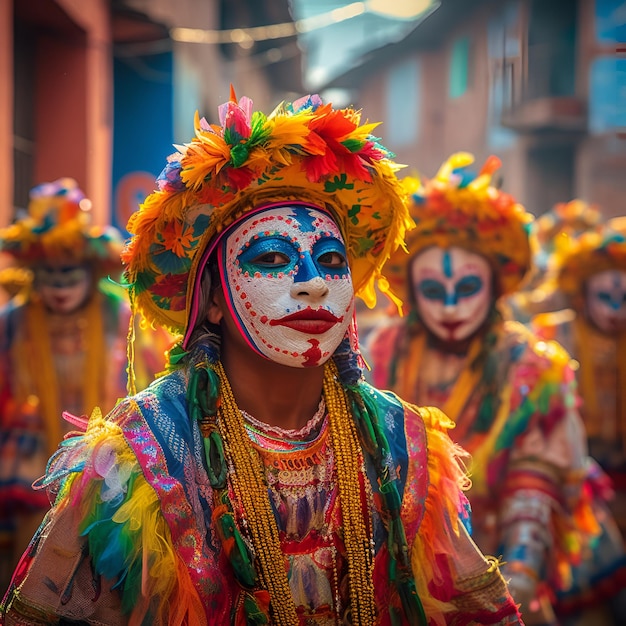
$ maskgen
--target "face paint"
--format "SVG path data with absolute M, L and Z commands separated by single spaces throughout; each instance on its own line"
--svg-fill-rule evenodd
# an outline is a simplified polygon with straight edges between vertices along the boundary
M 88 299 L 91 287 L 91 272 L 86 266 L 77 266 L 51 265 L 36 267 L 35 272 L 35 281 L 38 291 L 44 304 L 51 312 L 61 314 L 69 314 L 80 308 Z
M 588 317 L 600 331 L 609 334 L 626 330 L 626 272 L 621 270 L 607 270 L 594 275 L 588 280 L 586 301 Z
M 219 261 L 227 302 L 233 318 L 249 345 L 260 354 L 276 362 L 293 367 L 309 367 L 321 365 L 331 356 L 342 340 L 352 317 L 354 306 L 354 292 L 344 243 L 338 227 L 328 215 L 316 209 L 302 206 L 280 206 L 258 212 L 243 221 L 222 240 Z
M 492 289 L 491 285 L 492 271 L 488 261 L 481 256 L 458 247 L 453 247 L 448 250 L 444 250 L 438 247 L 431 247 L 420 253 L 411 264 L 410 274 L 419 315 L 428 330 L 442 340 L 448 342 L 457 342 L 468 338 L 483 324 L 490 310 L 492 301 Z

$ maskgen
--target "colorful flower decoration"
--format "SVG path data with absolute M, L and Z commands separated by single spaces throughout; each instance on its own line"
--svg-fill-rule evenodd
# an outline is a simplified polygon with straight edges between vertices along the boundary
M 120 257 L 124 242 L 119 231 L 112 227 L 99 227 L 91 224 L 91 204 L 74 179 L 67 177 L 41 184 L 31 190 L 27 216 L 0 231 L 0 251 L 5 252 L 21 265 L 31 268 L 42 263 L 90 263 L 99 276 L 115 275 L 117 280 L 123 270 Z
M 458 246 L 482 255 L 491 263 L 495 276 L 498 297 L 516 290 L 531 266 L 530 227 L 533 217 L 511 196 L 497 189 L 492 183 L 492 176 L 502 165 L 496 156 L 489 157 L 477 173 L 468 168 L 474 161 L 473 155 L 461 152 L 454 154 L 443 163 L 435 177 L 424 181 L 408 176 L 402 181 L 410 195 L 409 209 L 415 225 L 406 238 L 406 250 L 400 249 L 393 254 L 384 270 L 393 291 L 405 302 L 409 299 L 408 267 L 412 257 L 430 246 L 450 247 Z
M 558 245 L 551 261 L 555 268 L 557 287 L 563 291 L 572 301 L 577 309 L 581 306 L 586 282 L 591 276 L 604 271 L 614 269 L 626 271 L 626 217 L 619 217 L 598 225 L 596 228 L 584 232 L 576 237 L 570 236 L 560 237 Z
M 335 109 L 315 95 L 306 96 L 290 104 L 283 103 L 269 115 L 253 110 L 253 102 L 247 97 L 237 98 L 231 89 L 231 100 L 218 108 L 219 124 L 215 125 L 195 115 L 195 137 L 188 143 L 177 147 L 157 181 L 157 188 L 130 218 L 128 228 L 132 236 L 123 254 L 133 306 L 150 322 L 157 322 L 175 333 L 183 334 L 189 322 L 195 283 L 203 252 L 224 228 L 253 208 L 276 201 L 300 200 L 327 209 L 334 215 L 345 239 L 356 293 L 371 307 L 376 303 L 375 283 L 385 293 L 389 287 L 380 274 L 384 262 L 402 241 L 411 224 L 405 201 L 406 193 L 395 175 L 400 166 L 392 161 L 393 155 L 371 134 L 378 124 L 360 124 L 361 113 L 351 108 Z

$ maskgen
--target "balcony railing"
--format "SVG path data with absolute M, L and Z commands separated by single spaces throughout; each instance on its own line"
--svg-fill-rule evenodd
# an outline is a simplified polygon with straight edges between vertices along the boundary
M 499 79 L 502 99 L 501 124 L 516 131 L 528 133 L 547 131 L 570 132 L 577 133 L 585 131 L 587 126 L 587 103 L 575 95 L 574 70 L 571 63 L 571 51 L 568 46 L 556 44 L 539 44 L 528 47 L 526 72 L 522 72 L 522 58 L 499 60 Z

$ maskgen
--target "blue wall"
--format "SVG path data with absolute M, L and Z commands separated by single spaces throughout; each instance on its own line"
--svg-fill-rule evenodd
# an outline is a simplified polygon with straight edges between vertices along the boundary
M 172 52 L 143 56 L 114 58 L 114 97 L 112 191 L 112 224 L 125 233 L 128 217 L 154 188 L 154 181 L 165 165 L 167 156 L 175 151 L 173 145 L 173 69 Z

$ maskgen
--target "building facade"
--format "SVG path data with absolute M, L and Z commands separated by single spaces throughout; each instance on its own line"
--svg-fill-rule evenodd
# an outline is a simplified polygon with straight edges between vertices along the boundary
M 579 197 L 598 204 L 607 217 L 626 214 L 626 13 L 625 0 L 472 0 L 443 0 L 440 7 L 423 21 L 403 41 L 377 51 L 362 60 L 360 65 L 325 87 L 348 89 L 355 104 L 366 108 L 369 117 L 385 121 L 381 134 L 410 172 L 416 170 L 430 176 L 450 153 L 463 150 L 476 154 L 478 161 L 493 153 L 503 158 L 502 185 L 537 216 L 556 203 Z

